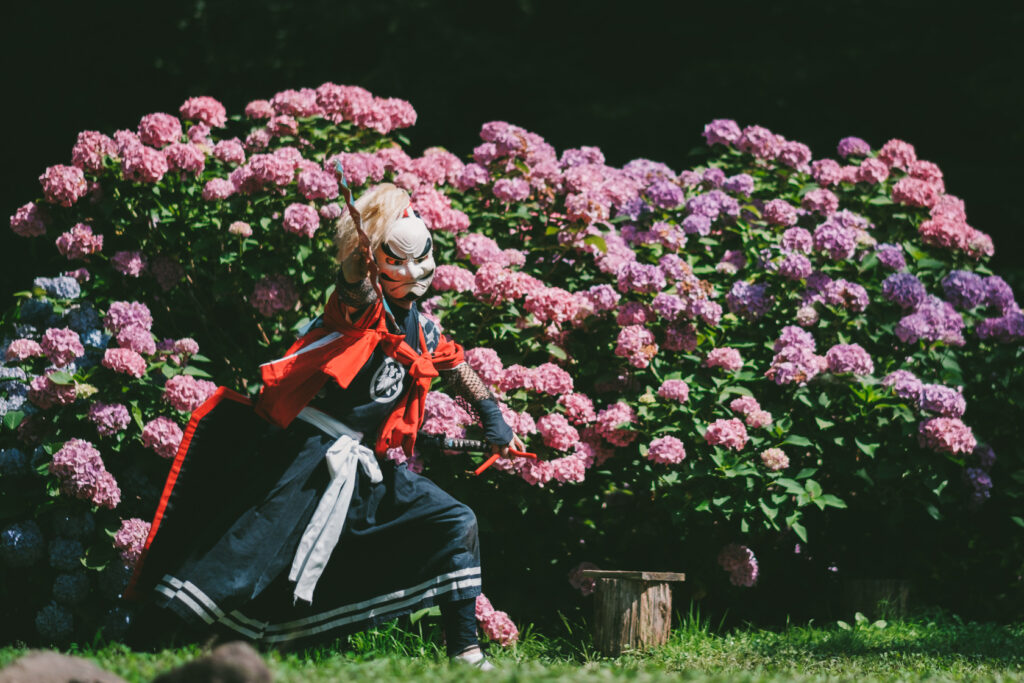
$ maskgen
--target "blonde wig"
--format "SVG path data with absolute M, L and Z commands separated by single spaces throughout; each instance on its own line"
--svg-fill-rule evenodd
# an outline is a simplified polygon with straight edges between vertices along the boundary
M 355 205 L 361 216 L 363 229 L 369 239 L 371 254 L 375 252 L 388 236 L 388 230 L 410 204 L 410 198 L 407 192 L 389 183 L 382 183 L 366 190 L 355 200 Z M 358 248 L 359 240 L 352 217 L 347 211 L 336 223 L 335 245 L 337 249 L 337 258 L 339 262 L 344 260 Z

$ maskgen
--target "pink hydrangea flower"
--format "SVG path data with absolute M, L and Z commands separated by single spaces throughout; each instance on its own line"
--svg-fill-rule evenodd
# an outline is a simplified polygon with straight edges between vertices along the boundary
M 735 586 L 752 587 L 757 581 L 759 574 L 759 567 L 753 552 L 747 546 L 736 544 L 727 544 L 720 552 L 717 558 L 718 563 L 722 569 L 730 573 L 730 583 Z
M 773 423 L 773 417 L 770 412 L 762 410 L 754 410 L 746 414 L 745 419 L 746 426 L 752 428 L 761 428 L 769 426 Z
M 70 260 L 83 259 L 102 250 L 103 242 L 103 235 L 94 235 L 90 226 L 84 223 L 78 223 L 57 238 L 56 245 L 59 252 Z
M 443 392 L 433 391 L 428 393 L 425 403 L 425 417 L 422 430 L 431 434 L 442 434 L 448 437 L 461 438 L 465 437 L 465 426 L 473 423 L 473 417 L 454 399 Z
M 17 209 L 14 215 L 10 217 L 10 226 L 12 231 L 16 234 L 22 237 L 35 237 L 44 235 L 46 232 L 46 223 L 44 219 L 42 210 L 34 202 L 30 202 Z
M 116 301 L 112 302 L 104 319 L 105 328 L 116 334 L 126 327 L 133 326 L 139 326 L 149 331 L 152 327 L 153 321 L 152 316 L 147 306 L 140 302 Z
M 830 348 L 825 355 L 829 371 L 835 374 L 851 373 L 857 375 L 871 375 L 874 371 L 874 365 L 869 353 L 857 344 L 837 344 Z
M 98 173 L 103 169 L 105 157 L 112 157 L 117 155 L 117 145 L 112 138 L 97 131 L 83 131 L 78 133 L 76 143 L 72 150 L 72 162 L 74 166 L 93 173 Z
M 88 186 L 82 169 L 75 166 L 55 165 L 47 168 L 39 178 L 45 198 L 48 202 L 66 207 L 70 207 L 87 194 Z
M 578 393 L 566 393 L 559 397 L 557 404 L 565 408 L 568 420 L 573 424 L 579 426 L 591 423 L 596 419 L 596 413 L 591 399 L 584 394 Z
M 544 363 L 531 370 L 528 374 L 526 387 L 537 392 L 556 396 L 573 391 L 573 383 L 572 376 L 562 368 L 552 363 Z
M 212 127 L 222 127 L 226 125 L 227 116 L 225 106 L 211 96 L 199 96 L 187 99 L 179 108 L 179 113 L 181 117 L 187 120 L 200 121 Z
M 883 182 L 888 178 L 890 173 L 889 168 L 884 162 L 876 158 L 866 158 L 856 170 L 856 181 L 872 184 L 877 184 Z
M 462 267 L 449 265 L 440 265 L 435 268 L 435 274 L 432 283 L 433 289 L 440 292 L 448 291 L 467 292 L 471 292 L 475 290 L 475 277 L 474 273 Z
M 43 335 L 40 346 L 55 367 L 63 367 L 72 361 L 84 355 L 85 351 L 79 337 L 78 333 L 68 328 L 49 328 Z
M 665 436 L 653 440 L 648 447 L 647 458 L 653 462 L 670 465 L 682 462 L 687 457 L 683 443 L 678 438 L 671 436 Z
M 250 304 L 266 317 L 270 317 L 281 311 L 291 310 L 299 302 L 299 296 L 291 279 L 284 275 L 268 275 L 257 282 L 250 297 Z
M 57 476 L 61 483 L 61 489 L 64 494 L 88 501 L 95 505 L 112 509 L 120 502 L 121 492 L 114 479 L 105 468 L 99 452 L 90 442 L 79 439 L 70 439 L 53 455 L 49 468 L 50 472 Z
M 638 436 L 637 432 L 632 429 L 630 425 L 638 423 L 638 419 L 634 409 L 625 403 L 620 401 L 603 409 L 597 414 L 596 428 L 599 434 L 607 441 L 616 446 L 626 446 L 633 442 Z
M 646 368 L 658 351 L 658 346 L 655 342 L 653 332 L 640 325 L 629 325 L 621 329 L 617 338 L 617 343 L 614 353 L 618 356 L 626 358 L 635 368 Z
M 113 543 L 125 564 L 133 567 L 141 557 L 151 527 L 150 523 L 139 518 L 123 519 L 119 530 L 114 534 Z
M 741 396 L 734 399 L 729 404 L 730 410 L 736 413 L 744 416 L 748 414 L 761 409 L 759 402 L 753 396 Z
M 285 208 L 284 212 L 283 227 L 289 232 L 311 238 L 319 227 L 320 223 L 319 215 L 315 209 L 307 204 L 294 203 Z
M 227 164 L 241 164 L 245 162 L 246 157 L 244 148 L 237 138 L 219 141 L 213 148 L 212 153 L 215 158 Z
M 174 142 L 178 142 L 182 136 L 182 129 L 180 120 L 175 116 L 164 113 L 153 113 L 143 117 L 139 123 L 138 132 L 139 138 L 142 143 L 156 148 L 161 148 Z
M 122 328 L 117 334 L 116 337 L 118 345 L 122 348 L 130 349 L 140 354 L 149 355 L 156 353 L 157 348 L 151 332 L 143 327 L 135 325 L 130 325 Z
M 820 188 L 812 190 L 805 194 L 801 202 L 801 206 L 806 210 L 816 212 L 827 217 L 838 210 L 839 202 L 838 197 L 828 189 Z
M 892 190 L 892 198 L 895 203 L 912 206 L 929 208 L 935 205 L 942 194 L 942 188 L 934 183 L 912 177 L 904 177 L 894 184 Z
M 251 237 L 253 233 L 252 227 L 247 222 L 241 221 L 234 221 L 229 225 L 228 230 L 229 234 L 244 238 Z
M 730 347 L 720 347 L 710 351 L 704 362 L 704 366 L 712 368 L 719 367 L 731 372 L 737 371 L 742 368 L 743 362 L 742 356 L 738 350 Z
M 760 455 L 760 459 L 767 469 L 774 471 L 779 471 L 787 468 L 790 463 L 788 457 L 782 449 L 778 448 L 767 448 Z
M 163 399 L 176 409 L 185 412 L 192 412 L 206 401 L 217 390 L 217 385 L 213 382 L 196 378 L 189 375 L 182 374 L 169 378 L 165 384 L 163 395 Z
M 533 315 L 540 322 L 548 322 L 560 324 L 570 321 L 575 317 L 579 309 L 578 304 L 572 294 L 563 289 L 555 287 L 545 287 L 536 290 L 527 295 L 524 304 L 524 309 Z
M 918 438 L 921 446 L 940 453 L 957 454 L 970 454 L 978 444 L 971 429 L 958 418 L 942 417 L 936 417 L 920 423 L 918 431 Z
M 334 173 L 313 169 L 309 169 L 300 173 L 298 180 L 298 189 L 300 194 L 308 200 L 330 200 L 339 196 L 339 186 Z
M 504 202 L 516 202 L 524 200 L 529 196 L 530 190 L 529 182 L 521 178 L 502 178 L 495 182 L 492 190 L 496 198 Z
M 141 251 L 117 251 L 111 258 L 111 265 L 119 272 L 130 277 L 139 277 L 146 267 L 147 263 L 145 257 Z
M 733 450 L 740 450 L 746 445 L 748 438 L 746 428 L 740 420 L 733 418 L 731 419 L 718 419 L 709 425 L 704 435 L 706 442 L 710 445 L 720 445 Z
M 48 375 L 40 375 L 33 378 L 30 383 L 27 395 L 28 400 L 35 405 L 45 410 L 57 406 L 69 405 L 75 401 L 77 393 L 75 384 L 58 384 L 52 381 Z
M 127 427 L 131 420 L 129 412 L 126 406 L 117 403 L 111 404 L 97 402 L 90 405 L 88 412 L 88 418 L 96 427 L 99 436 L 111 436 L 122 431 Z
M 578 431 L 571 425 L 565 417 L 557 413 L 550 413 L 537 420 L 536 425 L 545 445 L 556 450 L 569 451 L 580 439 Z
M 504 372 L 504 366 L 495 349 L 484 347 L 477 347 L 465 351 L 465 360 L 476 373 L 488 384 L 496 385 L 500 382 Z
M 153 450 L 162 458 L 169 459 L 174 458 L 183 436 L 183 432 L 176 422 L 166 417 L 160 416 L 145 424 L 142 431 L 142 441 L 144 446 Z
M 892 168 L 897 168 L 905 171 L 909 169 L 913 163 L 917 160 L 916 152 L 913 146 L 901 140 L 895 139 L 891 139 L 882 146 L 878 153 L 878 158 L 888 166 Z
M 122 175 L 124 179 L 129 181 L 154 184 L 158 183 L 169 170 L 169 165 L 165 156 L 162 151 L 136 143 L 125 149 L 122 155 Z
M 104 353 L 104 357 L 102 361 L 103 366 L 116 372 L 126 374 L 136 378 L 140 378 L 146 373 L 147 365 L 145 359 L 138 353 L 130 349 L 124 348 L 107 348 Z
M 797 221 L 797 215 L 796 208 L 784 200 L 780 199 L 771 199 L 765 205 L 762 214 L 766 222 L 770 225 L 786 227 L 795 225 Z
M 205 154 L 196 144 L 173 143 L 163 151 L 168 165 L 168 170 L 175 170 L 183 174 L 190 174 L 194 177 L 198 177 L 203 171 L 205 167 Z
M 657 391 L 657 395 L 663 399 L 684 402 L 688 401 L 689 395 L 689 386 L 685 381 L 676 379 L 670 379 L 664 381 Z
M 202 195 L 203 200 L 208 201 L 223 200 L 228 198 L 234 194 L 236 190 L 235 184 L 229 180 L 224 178 L 212 178 L 205 183 L 202 191 Z
M 8 361 L 20 362 L 32 357 L 38 357 L 46 354 L 39 343 L 34 340 L 25 338 L 13 340 L 8 346 L 5 353 L 5 359 Z
M 505 612 L 495 610 L 483 593 L 477 596 L 475 612 L 482 629 L 488 638 L 504 646 L 508 646 L 518 641 L 518 629 Z
M 594 593 L 596 589 L 596 579 L 586 577 L 582 574 L 586 570 L 595 570 L 600 569 L 595 563 L 583 561 L 571 569 L 568 574 L 568 581 L 570 585 L 584 596 L 588 596 Z

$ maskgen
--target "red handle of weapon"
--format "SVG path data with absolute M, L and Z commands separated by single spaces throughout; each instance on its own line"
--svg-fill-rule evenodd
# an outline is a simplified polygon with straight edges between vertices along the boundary
M 495 453 L 474 471 L 475 476 L 481 475 L 484 471 L 496 462 L 502 455 Z M 508 452 L 513 455 L 519 457 L 524 457 L 536 459 L 537 454 L 523 451 L 519 451 L 509 447 Z

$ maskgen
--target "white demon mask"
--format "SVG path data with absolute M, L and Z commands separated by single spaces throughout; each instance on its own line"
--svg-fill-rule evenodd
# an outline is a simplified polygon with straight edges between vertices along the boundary
M 391 299 L 397 302 L 411 302 L 423 296 L 428 289 L 434 275 L 435 265 L 432 250 L 432 239 L 426 224 L 407 207 L 391 227 L 386 237 L 376 251 L 374 257 L 379 268 L 381 286 L 385 294 Z

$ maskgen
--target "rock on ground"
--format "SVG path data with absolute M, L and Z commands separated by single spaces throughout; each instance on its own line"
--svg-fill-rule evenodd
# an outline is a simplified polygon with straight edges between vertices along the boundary
M 48 651 L 30 651 L 7 666 L 0 671 L 0 683 L 126 683 L 124 679 L 101 669 L 93 663 L 85 659 Z
M 211 653 L 163 674 L 154 679 L 153 683 L 269 683 L 273 680 L 271 673 L 256 650 L 247 643 L 237 641 L 227 643 L 214 649 Z

